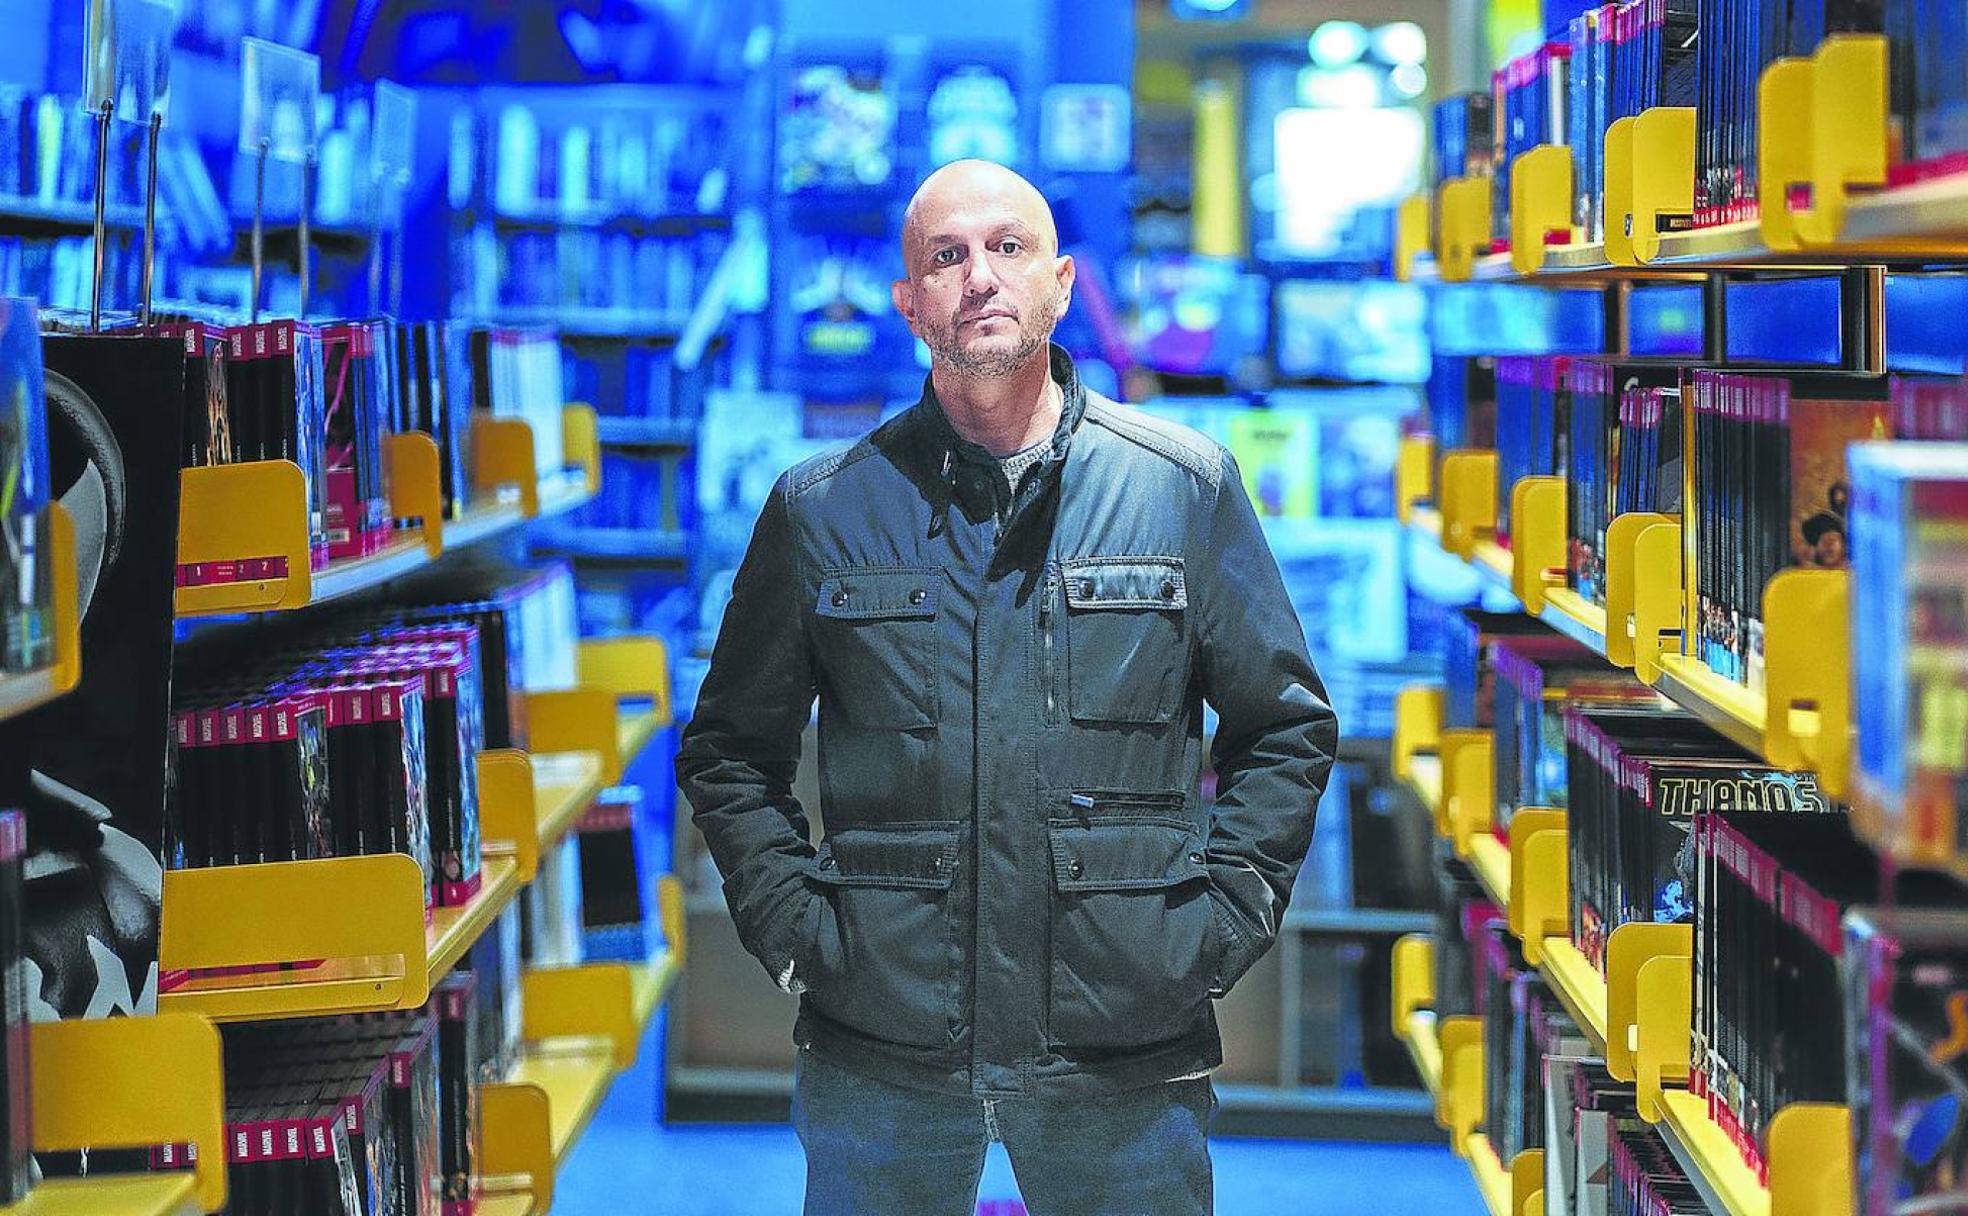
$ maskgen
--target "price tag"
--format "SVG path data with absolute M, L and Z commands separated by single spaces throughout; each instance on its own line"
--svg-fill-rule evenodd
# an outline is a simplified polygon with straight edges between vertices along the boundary
M 100 113 L 107 105 L 115 118 L 132 123 L 148 125 L 154 117 L 163 118 L 168 110 L 171 49 L 177 22 L 176 7 L 167 0 L 90 0 L 86 25 L 83 105 L 89 113 Z
M 250 154 L 264 150 L 270 159 L 292 163 L 304 162 L 315 150 L 320 68 L 318 56 L 249 36 L 243 40 L 240 149 Z

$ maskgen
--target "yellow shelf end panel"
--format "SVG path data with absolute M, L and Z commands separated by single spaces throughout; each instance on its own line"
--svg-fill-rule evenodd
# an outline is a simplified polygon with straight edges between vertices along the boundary
M 1413 281 L 1416 260 L 1430 249 L 1430 216 L 1433 202 L 1426 192 L 1411 195 L 1403 200 L 1397 212 L 1395 240 L 1394 276 L 1400 282 Z
M 602 481 L 601 450 L 598 434 L 598 421 L 595 407 L 584 403 L 572 403 L 563 407 L 562 418 L 563 453 L 567 463 L 583 471 L 586 491 L 589 496 L 599 493 Z
M 645 1029 L 679 973 L 674 960 L 666 955 L 642 964 L 612 962 L 526 972 L 523 978 L 524 1037 L 530 1041 L 569 1038 L 605 1040 L 612 1048 L 616 1069 L 625 1070 L 634 1065 Z
M 1781 572 L 1771 580 L 1764 597 L 1766 656 L 1764 754 L 1773 765 L 1815 771 L 1827 796 L 1840 799 L 1846 796 L 1855 732 L 1851 701 L 1850 582 L 1849 571 L 1793 569 Z
M 1518 155 L 1512 163 L 1510 188 L 1511 266 L 1519 275 L 1532 275 L 1543 269 L 1547 247 L 1572 243 L 1573 161 L 1570 147 L 1561 145 L 1541 145 Z
M 1691 219 L 1694 207 L 1696 113 L 1693 107 L 1654 107 L 1644 111 L 1635 118 L 1631 134 L 1631 218 L 1629 238 L 1636 265 L 1649 263 L 1660 253 L 1663 227 Z
M 1396 513 L 1398 521 L 1405 526 L 1412 523 L 1415 505 L 1432 501 L 1435 495 L 1434 476 L 1436 463 L 1434 438 L 1428 435 L 1412 435 L 1401 438 L 1396 461 Z
M 518 866 L 514 858 L 492 855 L 483 859 L 481 892 L 465 906 L 436 908 L 426 924 L 423 871 L 405 854 L 382 855 L 166 872 L 159 961 L 164 972 L 208 972 L 219 969 L 295 962 L 303 966 L 223 976 L 197 975 L 159 997 L 160 1009 L 201 1014 L 225 1022 L 421 1008 L 430 992 L 518 893 Z
M 603 788 L 602 757 L 590 752 L 530 754 L 517 749 L 486 749 L 478 758 L 481 828 L 486 853 L 513 857 L 521 884 L 533 882 L 541 859 L 548 856 L 579 820 Z
M 672 724 L 674 712 L 667 647 L 659 637 L 646 635 L 630 635 L 617 637 L 582 641 L 577 654 L 578 680 L 581 687 L 605 690 L 624 700 L 649 702 L 659 728 Z
M 302 607 L 311 601 L 312 583 L 308 492 L 304 473 L 292 461 L 262 461 L 182 469 L 178 556 L 179 565 L 235 575 L 237 562 L 257 563 L 244 573 L 285 572 L 177 588 L 174 594 L 179 617 Z
M 553 1119 L 548 1093 L 537 1084 L 501 1083 L 482 1086 L 479 1091 L 481 1136 L 480 1165 L 482 1184 L 488 1197 L 507 1208 L 516 1209 L 513 1216 L 536 1216 L 549 1210 L 553 1201 L 557 1161 L 553 1147 Z
M 1513 1193 L 1512 1171 L 1503 1164 L 1486 1135 L 1480 1132 L 1472 1132 L 1463 1138 L 1463 1155 L 1467 1161 L 1490 1216 L 1514 1216 L 1511 1204 Z
M 1549 937 L 1542 943 L 1540 968 L 1561 1002 L 1586 1034 L 1596 1052 L 1603 1056 L 1607 1053 L 1608 1023 L 1606 984 L 1586 957 L 1568 937 Z
M 1476 838 L 1489 836 L 1494 822 L 1495 790 L 1493 738 L 1489 731 L 1445 731 L 1442 745 L 1445 768 L 1444 815 L 1447 821 L 1448 835 L 1458 856 L 1467 859 Z
M 1849 1108 L 1836 1104 L 1798 1103 L 1779 1110 L 1769 1125 L 1769 1200 L 1772 1211 L 1787 1216 L 1853 1216 L 1855 1207 L 1852 1118 Z
M 1636 1027 L 1632 1037 L 1637 1111 L 1648 1123 L 1660 1123 L 1664 1113 L 1661 1105 L 1667 1083 L 1684 1086 L 1689 1076 L 1691 1039 L 1692 958 L 1680 955 L 1659 955 L 1644 962 L 1635 975 Z
M 522 419 L 480 416 L 472 420 L 472 486 L 475 494 L 495 496 L 517 491 L 523 518 L 532 519 L 540 514 L 538 470 L 535 460 L 535 442 L 531 425 Z
M 445 542 L 440 454 L 432 437 L 421 431 L 384 435 L 383 455 L 390 500 L 390 512 L 393 520 L 416 520 L 427 557 L 434 560 L 442 554 Z
M 1643 968 L 1654 959 L 1669 958 L 1688 961 L 1692 954 L 1692 925 L 1683 924 L 1628 923 L 1620 926 L 1607 938 L 1606 1069 L 1615 1079 L 1631 1083 L 1637 1080 L 1636 1048 L 1643 1020 L 1661 1020 L 1665 1033 L 1677 1018 L 1684 1037 L 1692 1019 L 1689 986 L 1679 987 L 1679 1008 L 1674 1006 L 1675 991 L 1669 984 L 1650 989 L 1647 995 L 1658 1003 L 1643 1007 L 1640 975 Z M 1681 1052 L 1683 1077 L 1687 1052 L 1685 1036 Z
M 1564 584 L 1568 550 L 1566 482 L 1562 477 L 1538 476 L 1518 480 L 1512 487 L 1512 545 L 1509 571 L 1511 592 L 1523 603 L 1526 612 L 1536 615 L 1542 612 L 1546 590 Z
M 1432 754 L 1437 751 L 1447 692 L 1441 685 L 1414 684 L 1401 688 L 1396 694 L 1391 765 L 1397 781 L 1410 778 L 1412 761 L 1418 754 Z
M 1545 1155 L 1543 1149 L 1531 1149 L 1520 1152 L 1512 1161 L 1509 1168 L 1511 1187 L 1510 1191 L 1509 1216 L 1521 1216 L 1531 1196 L 1543 1190 L 1545 1179 Z
M 1497 456 L 1493 450 L 1457 449 L 1443 455 L 1438 484 L 1438 496 L 1442 517 L 1442 545 L 1444 549 L 1467 560 L 1473 556 L 1476 543 L 1493 535 L 1497 520 Z
M 1664 1092 L 1662 1126 L 1669 1134 L 1670 1146 L 1679 1150 L 1676 1157 L 1685 1157 L 1683 1164 L 1701 1176 L 1697 1186 L 1707 1190 L 1719 1200 L 1722 1216 L 1772 1216 L 1771 1195 L 1741 1155 L 1731 1137 L 1709 1118 L 1706 1100 L 1681 1089 Z M 1786 1210 L 1781 1216 L 1793 1216 Z
M 1808 209 L 1793 213 L 1793 225 L 1803 244 L 1817 246 L 1836 244 L 1842 237 L 1848 198 L 1855 189 L 1875 189 L 1886 184 L 1889 158 L 1888 39 L 1880 34 L 1831 34 L 1817 47 L 1809 80 L 1811 96 L 1808 119 L 1810 200 Z
M 1436 1116 L 1438 1124 L 1450 1133 L 1452 1146 L 1460 1146 L 1466 1137 L 1481 1125 L 1484 1105 L 1483 1068 L 1483 1020 L 1477 1016 L 1458 1015 L 1438 1019 L 1436 1026 L 1442 1061 L 1441 1084 L 1436 1096 Z
M 1757 152 L 1760 189 L 1759 225 L 1763 242 L 1773 250 L 1797 250 L 1803 243 L 1791 202 L 1792 187 L 1809 187 L 1811 180 L 1814 60 L 1808 56 L 1778 58 L 1765 68 L 1757 86 Z
M 197 1149 L 193 1173 L 153 1185 L 139 1179 L 100 1188 L 90 1178 L 38 1188 L 25 1204 L 0 1210 L 11 1216 L 18 1211 L 39 1216 L 86 1212 L 96 1216 L 154 1216 L 181 1211 L 188 1191 L 198 1211 L 217 1212 L 227 1201 L 223 1082 L 220 1037 L 211 1022 L 195 1016 L 164 1014 L 159 1016 L 65 1021 L 33 1025 L 31 1048 L 34 1072 L 31 1103 L 35 1149 L 56 1152 L 89 1148 L 189 1144 Z
M 1548 808 L 1522 808 L 1512 816 L 1508 849 L 1511 880 L 1505 904 L 1507 925 L 1519 939 L 1528 962 L 1535 966 L 1542 961 L 1544 940 L 1551 936 L 1565 937 L 1569 932 L 1570 901 L 1567 820 L 1564 811 Z
M 1403 1036 L 1409 1024 L 1410 1015 L 1417 1011 L 1431 1009 L 1435 999 L 1434 953 L 1432 937 L 1422 934 L 1408 934 L 1398 939 L 1393 948 L 1391 961 L 1392 983 L 1392 1030 L 1397 1038 Z
M 20 1203 L 0 1207 L 0 1216 L 193 1216 L 206 1210 L 198 1197 L 196 1180 L 189 1172 L 149 1175 L 111 1175 L 94 1177 L 46 1179 L 38 1184 Z
M 1491 246 L 1493 183 L 1490 177 L 1458 177 L 1447 180 L 1441 187 L 1439 226 L 1437 237 L 1436 259 L 1444 282 L 1464 282 L 1471 278 L 1478 258 L 1488 253 Z
M 1644 682 L 1650 681 L 1665 633 L 1679 636 L 1682 605 L 1679 518 L 1659 513 L 1629 513 L 1614 517 L 1607 530 L 1605 604 L 1601 622 L 1605 657 L 1617 666 L 1633 669 Z M 1643 672 L 1640 657 L 1644 649 L 1647 663 Z M 1654 528 L 1666 529 L 1656 536 Z

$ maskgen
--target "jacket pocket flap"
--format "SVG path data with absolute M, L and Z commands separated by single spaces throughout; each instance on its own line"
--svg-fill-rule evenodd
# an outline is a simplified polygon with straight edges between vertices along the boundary
M 1063 560 L 1061 564 L 1067 605 L 1073 610 L 1186 610 L 1187 592 L 1182 559 L 1169 557 L 1090 557 Z
M 827 576 L 820 582 L 815 610 L 820 616 L 845 620 L 928 618 L 935 617 L 941 572 L 935 567 L 871 571 L 850 571 Z
M 870 886 L 934 890 L 951 888 L 957 866 L 959 839 L 956 828 L 918 830 L 881 830 L 849 829 L 832 834 L 820 847 L 812 875 L 817 881 L 836 886 Z
M 1168 888 L 1208 878 L 1201 847 L 1191 830 L 1159 822 L 1097 821 L 1070 825 L 1055 823 L 1049 829 L 1055 886 L 1059 891 L 1118 891 Z

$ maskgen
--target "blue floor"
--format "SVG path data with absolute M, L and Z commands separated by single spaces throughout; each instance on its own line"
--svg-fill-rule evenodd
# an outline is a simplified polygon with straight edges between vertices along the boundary
M 776 1216 L 799 1212 L 804 1176 L 804 1156 L 788 1126 L 659 1126 L 655 1121 L 655 1042 L 645 1048 L 643 1065 L 621 1079 L 559 1177 L 553 1216 Z M 1216 1176 L 1216 1210 L 1224 1216 L 1382 1216 L 1411 1213 L 1432 1216 L 1483 1216 L 1484 1208 L 1466 1167 L 1444 1147 L 1219 1139 L 1213 1147 Z M 1019 1192 L 1002 1149 L 993 1145 L 978 1197 L 987 1213 L 1002 1213 Z

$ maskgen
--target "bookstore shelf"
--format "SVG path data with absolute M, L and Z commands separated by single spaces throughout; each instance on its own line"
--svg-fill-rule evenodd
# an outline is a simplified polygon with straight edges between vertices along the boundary
M 1586 1032 L 1595 1050 L 1603 1056 L 1606 1049 L 1608 1018 L 1608 999 L 1606 983 L 1572 941 L 1562 937 L 1547 937 L 1543 943 L 1543 956 L 1540 967 L 1552 989 L 1582 1030 Z
M 43 1181 L 21 1202 L 0 1208 L 0 1216 L 165 1216 L 222 1209 L 226 1199 L 224 1107 L 220 1038 L 215 1027 L 204 1018 L 169 1015 L 48 1022 L 31 1027 L 31 1118 L 35 1150 L 66 1153 L 99 1145 L 186 1144 L 195 1149 L 193 1170 L 172 1174 L 118 1175 Z
M 0 721 L 31 711 L 73 689 L 79 680 L 81 668 L 79 589 L 73 521 L 60 503 L 50 503 L 50 558 L 53 593 L 51 630 L 55 656 L 50 664 L 25 673 L 0 677 Z
M 1425 1089 L 1432 1095 L 1440 1090 L 1442 1064 L 1441 1049 L 1436 1029 L 1434 1012 L 1427 1010 L 1416 1010 L 1409 1014 L 1405 1031 L 1402 1038 Z
M 1729 1216 L 1773 1216 L 1770 1195 L 1727 1134 L 1709 1117 L 1706 1100 L 1685 1090 L 1668 1090 L 1663 1099 L 1663 1118 L 1657 1126 L 1664 1140 L 1711 1211 Z
M 534 548 L 575 558 L 600 561 L 673 563 L 687 560 L 690 552 L 690 537 L 685 531 L 657 528 L 623 527 L 600 527 L 566 524 L 559 524 L 543 530 L 533 538 Z
M 1842 238 L 1852 241 L 1934 240 L 1957 242 L 1956 257 L 1968 257 L 1968 174 L 1952 174 L 1928 181 L 1851 198 L 1846 202 Z
M 202 1210 L 197 1200 L 195 1182 L 190 1174 L 166 1175 L 162 1174 L 73 1179 L 52 1179 L 41 1182 L 19 1203 L 0 1207 L 0 1216 L 194 1216 Z
M 1716 674 L 1696 657 L 1664 653 L 1660 658 L 1660 674 L 1656 689 L 1698 717 L 1707 725 L 1738 745 L 1759 756 L 1765 751 L 1765 703 L 1762 695 Z
M 532 770 L 538 811 L 538 841 L 543 856 L 558 845 L 579 821 L 604 787 L 602 758 L 597 754 L 582 752 L 536 755 L 532 757 Z
M 309 959 L 305 967 L 234 974 L 201 974 L 158 996 L 160 1010 L 201 1013 L 219 1023 L 421 1008 L 432 989 L 515 898 L 521 886 L 517 859 L 493 854 L 483 859 L 481 891 L 463 906 L 436 908 L 425 923 L 423 870 L 405 854 L 383 855 L 170 871 L 165 876 L 160 958 L 165 973 L 245 968 Z
M 686 450 L 695 444 L 698 429 L 695 421 L 632 417 L 608 416 L 597 418 L 598 441 L 605 447 Z
M 1545 603 L 1539 617 L 1557 631 L 1601 655 L 1606 654 L 1607 617 L 1605 608 L 1587 601 L 1569 588 L 1551 588 L 1544 592 Z
M 1442 801 L 1442 772 L 1441 761 L 1438 756 L 1415 755 L 1409 759 L 1408 783 L 1418 799 L 1431 814 L 1437 814 Z
M 1477 541 L 1469 563 L 1476 572 L 1501 590 L 1510 591 L 1512 583 L 1513 563 L 1511 552 L 1491 541 Z
M 577 751 L 530 754 L 516 749 L 489 749 L 480 753 L 478 762 L 481 832 L 485 854 L 511 857 L 517 864 L 520 883 L 532 883 L 541 859 L 549 855 L 586 812 L 604 787 L 604 760 L 597 751 Z
M 1510 1171 L 1501 1160 L 1485 1134 L 1477 1131 L 1466 1138 L 1463 1151 L 1485 1205 L 1491 1216 L 1518 1216 L 1512 1209 L 1512 1180 Z
M 12 237 L 89 236 L 94 230 L 95 210 L 93 201 L 48 200 L 14 194 L 0 195 L 0 235 Z M 131 204 L 112 204 L 106 208 L 106 227 L 112 231 L 140 231 L 143 226 L 143 211 Z
M 1508 907 L 1510 903 L 1513 879 L 1509 847 L 1486 831 L 1478 833 L 1470 840 L 1467 861 L 1494 902 L 1500 907 Z

